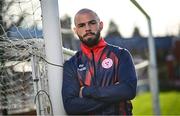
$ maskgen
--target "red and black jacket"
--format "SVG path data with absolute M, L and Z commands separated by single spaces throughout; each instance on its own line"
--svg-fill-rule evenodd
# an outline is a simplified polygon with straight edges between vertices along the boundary
M 63 75 L 63 79 L 62 94 L 64 107 L 68 115 L 69 114 L 79 114 L 110 115 L 114 115 L 118 114 L 125 115 L 131 115 L 132 111 L 132 106 L 130 100 L 134 98 L 136 94 L 137 81 L 135 69 L 130 53 L 125 49 L 111 45 L 107 44 L 102 38 L 96 47 L 90 48 L 82 44 L 81 45 L 82 51 L 77 52 L 72 58 L 64 63 Z M 83 98 L 79 98 L 79 91 L 82 86 L 84 86 L 82 93 Z

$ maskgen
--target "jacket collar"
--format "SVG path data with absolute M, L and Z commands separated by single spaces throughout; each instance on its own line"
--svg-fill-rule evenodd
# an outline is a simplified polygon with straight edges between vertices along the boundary
M 101 38 L 96 46 L 95 46 L 91 48 L 90 48 L 84 44 L 82 42 L 80 45 L 81 48 L 83 53 L 89 58 L 91 59 L 92 57 L 92 53 L 91 52 L 93 51 L 95 58 L 95 60 L 98 60 L 102 51 L 105 47 L 107 44 L 104 40 L 105 39 Z

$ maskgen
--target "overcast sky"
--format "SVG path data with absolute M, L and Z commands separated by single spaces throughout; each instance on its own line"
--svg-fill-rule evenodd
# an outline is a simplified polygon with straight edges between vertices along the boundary
M 106 33 L 109 23 L 110 20 L 112 20 L 118 25 L 119 29 L 119 30 L 124 37 L 130 37 L 135 26 L 139 27 L 140 31 L 142 35 L 147 36 L 148 34 L 148 30 L 147 23 L 146 19 L 141 13 L 130 1 L 131 0 L 59 0 L 60 17 L 62 17 L 66 14 L 68 14 L 73 19 L 74 14 L 80 9 L 83 8 L 89 8 L 97 12 L 104 24 L 103 36 L 105 32 Z M 180 0 L 137 0 L 137 1 L 144 9 L 150 16 L 152 20 L 152 27 L 154 36 L 161 36 L 168 35 L 172 34 L 177 35 L 180 27 L 180 12 L 179 14 L 180 9 L 179 4 L 180 6 Z

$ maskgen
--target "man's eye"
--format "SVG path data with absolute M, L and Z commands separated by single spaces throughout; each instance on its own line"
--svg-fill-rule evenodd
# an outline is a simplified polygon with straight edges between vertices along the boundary
M 91 24 L 93 25 L 97 23 L 96 21 L 92 21 L 88 23 Z
M 81 28 L 79 27 L 84 27 L 84 24 L 79 24 L 78 27 Z

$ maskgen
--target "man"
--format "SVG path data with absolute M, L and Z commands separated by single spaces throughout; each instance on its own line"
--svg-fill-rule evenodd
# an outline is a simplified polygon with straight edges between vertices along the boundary
M 74 114 L 105 115 L 131 115 L 132 111 L 132 106 L 130 100 L 134 98 L 136 94 L 136 90 L 137 82 L 135 70 L 133 62 L 130 53 L 125 49 L 107 44 L 101 36 L 100 33 L 103 28 L 103 23 L 95 12 L 89 9 L 82 9 L 75 14 L 74 22 L 75 26 L 74 31 L 78 36 L 81 42 L 81 51 L 77 52 L 72 58 L 64 63 L 63 79 L 62 94 L 64 107 L 68 115 L 69 114 Z

